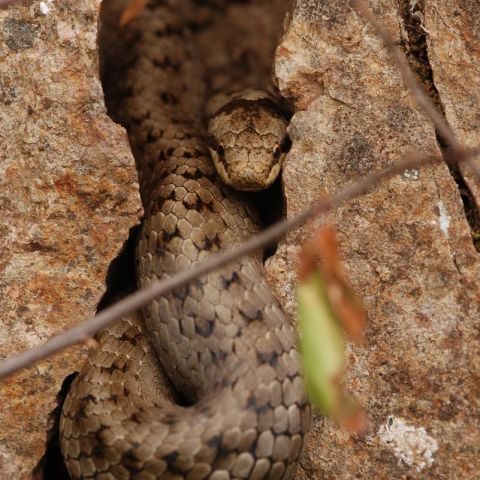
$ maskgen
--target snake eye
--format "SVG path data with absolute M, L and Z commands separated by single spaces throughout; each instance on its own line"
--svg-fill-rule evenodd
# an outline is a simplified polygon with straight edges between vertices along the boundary
M 273 156 L 275 159 L 279 159 L 281 155 L 282 151 L 282 150 L 279 144 L 276 144 L 273 150 Z
M 224 146 L 221 144 L 220 143 L 217 147 L 217 152 L 219 156 L 223 157 L 225 153 Z

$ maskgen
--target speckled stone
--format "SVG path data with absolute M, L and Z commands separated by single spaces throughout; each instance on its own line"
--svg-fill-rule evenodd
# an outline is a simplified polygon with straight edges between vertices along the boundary
M 325 419 L 316 418 L 296 475 L 297 480 L 328 478 L 344 479 L 399 478 L 477 478 L 479 434 L 478 325 L 480 319 L 479 256 L 474 248 L 457 186 L 444 164 L 403 173 L 371 193 L 336 210 L 331 219 L 336 227 L 346 270 L 370 315 L 364 348 L 348 347 L 346 390 L 357 397 L 369 416 L 365 435 L 349 435 Z M 306 207 L 324 191 L 330 193 L 368 173 L 377 171 L 408 153 L 439 152 L 434 131 L 423 115 L 415 108 L 392 61 L 387 56 L 370 27 L 354 13 L 348 1 L 297 0 L 276 58 L 276 72 L 282 92 L 293 100 L 297 110 L 290 127 L 293 146 L 284 169 L 284 185 L 288 217 Z M 443 47 L 432 56 L 435 73 L 443 83 L 438 86 L 450 122 L 473 142 L 478 123 L 478 41 L 473 38 L 478 7 L 473 1 L 456 8 L 430 1 L 428 7 L 427 30 L 432 31 L 431 48 Z M 299 246 L 312 230 L 312 224 L 290 233 L 268 265 L 269 276 L 288 311 L 294 313 L 295 266 Z M 377 1 L 369 2 L 399 44 L 405 33 L 397 2 Z M 452 57 L 457 63 L 446 65 Z
M 0 287 L 3 296 L 0 311 L 0 358 L 45 341 L 50 336 L 93 315 L 104 290 L 108 264 L 117 256 L 132 226 L 136 224 L 141 213 L 134 162 L 123 130 L 106 116 L 98 73 L 96 43 L 99 0 L 81 0 L 73 2 L 29 2 L 28 6 L 0 10 Z M 56 406 L 56 397 L 64 378 L 82 363 L 86 347 L 74 347 L 0 382 L 0 478 L 27 479 L 45 451 L 49 415 Z
M 454 129 L 459 139 L 466 145 L 470 147 L 478 146 L 480 137 L 480 40 L 478 34 L 478 27 L 480 20 L 480 11 L 476 2 L 443 2 L 438 0 L 426 2 L 424 9 L 424 19 L 425 27 L 428 32 L 427 40 L 430 64 L 434 75 L 435 85 L 441 98 L 447 120 Z M 465 166 L 462 171 L 468 186 L 476 198 L 476 202 L 480 205 L 480 182 L 476 182 L 470 169 Z

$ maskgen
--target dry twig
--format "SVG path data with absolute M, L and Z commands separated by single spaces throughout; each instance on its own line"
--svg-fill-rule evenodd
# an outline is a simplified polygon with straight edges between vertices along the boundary
M 380 24 L 370 8 L 366 4 L 363 0 L 352 0 L 353 7 L 368 21 L 398 67 L 402 75 L 405 84 L 412 94 L 417 103 L 433 124 L 440 137 L 444 140 L 450 150 L 447 154 L 446 161 L 452 161 L 451 157 L 463 151 L 465 149 L 458 141 L 453 130 L 444 117 L 436 108 L 415 77 L 407 62 L 405 57 L 396 46 L 392 38 L 389 34 Z M 466 160 L 476 177 L 480 182 L 480 165 L 477 165 L 472 156 Z
M 433 163 L 438 163 L 442 161 L 438 156 L 412 156 L 391 165 L 380 172 L 365 176 L 348 185 L 328 198 L 320 199 L 310 207 L 304 210 L 297 215 L 276 224 L 242 244 L 210 258 L 192 269 L 180 273 L 168 279 L 157 281 L 105 309 L 91 319 L 61 333 L 51 338 L 42 344 L 8 358 L 0 362 L 0 377 L 6 376 L 30 365 L 58 351 L 76 343 L 83 342 L 97 332 L 125 315 L 138 309 L 153 299 L 185 285 L 195 279 L 270 244 L 283 236 L 286 232 L 303 224 L 309 220 L 327 212 L 340 204 L 366 193 L 387 179 L 406 170 Z M 459 163 L 464 161 L 472 156 L 480 153 L 480 147 L 469 150 L 463 150 L 456 154 L 455 161 Z
M 20 3 L 24 0 L 0 0 L 0 8 L 4 8 L 17 3 Z
M 182 272 L 168 279 L 155 282 L 105 309 L 91 319 L 61 333 L 51 338 L 44 343 L 0 362 L 0 377 L 6 376 L 73 344 L 86 341 L 97 332 L 121 317 L 138 309 L 153 299 L 185 285 L 198 277 L 221 267 L 260 248 L 264 247 L 279 239 L 288 231 L 303 224 L 309 220 L 327 212 L 334 207 L 367 192 L 385 180 L 408 169 L 441 161 L 437 156 L 409 157 L 388 167 L 380 172 L 363 177 L 347 186 L 329 198 L 322 198 L 310 207 L 291 218 L 278 223 L 242 244 L 236 247 L 214 256 L 190 270 Z M 460 144 L 445 119 L 435 108 L 416 80 L 406 61 L 386 31 L 381 27 L 372 13 L 362 0 L 352 0 L 355 7 L 372 25 L 399 67 L 406 85 L 410 89 L 418 104 L 430 119 L 439 133 L 451 148 L 447 159 L 457 163 L 469 161 L 476 175 L 480 178 L 480 167 L 470 160 L 480 153 L 480 148 L 467 150 Z M 0 8 L 19 2 L 19 0 L 0 0 Z

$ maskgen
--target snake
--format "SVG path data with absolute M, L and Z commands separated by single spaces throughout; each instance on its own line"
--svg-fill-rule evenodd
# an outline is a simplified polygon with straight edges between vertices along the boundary
M 85 364 L 66 396 L 60 420 L 60 444 L 71 479 L 199 480 L 256 479 L 292 479 L 312 417 L 305 392 L 295 330 L 265 278 L 260 251 L 202 277 L 147 304 L 140 315 L 125 316 L 97 336 L 98 347 L 91 350 Z M 149 1 L 144 9 L 126 28 L 121 77 L 114 82 L 118 99 L 117 118 L 126 128 L 136 161 L 145 214 L 136 243 L 135 261 L 136 281 L 139 288 L 191 268 L 218 252 L 242 243 L 256 233 L 260 224 L 246 198 L 249 192 L 270 186 L 278 174 L 285 156 L 288 121 L 273 89 L 239 82 L 229 89 L 206 85 L 188 20 L 179 1 Z M 174 393 L 166 389 L 163 379 L 173 386 Z

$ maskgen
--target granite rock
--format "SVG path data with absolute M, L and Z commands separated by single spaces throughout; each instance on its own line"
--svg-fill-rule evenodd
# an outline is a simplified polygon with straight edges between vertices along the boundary
M 478 3 L 470 1 L 456 3 L 429 1 L 423 7 L 423 11 L 429 59 L 433 74 L 434 82 L 442 103 L 446 118 L 463 144 L 469 147 L 478 146 L 480 138 L 480 37 L 478 31 L 480 12 Z M 461 166 L 460 172 L 465 181 L 465 187 L 470 191 L 472 207 L 477 213 L 471 213 L 470 218 L 477 241 L 480 247 L 480 217 L 478 213 L 480 204 L 480 181 L 476 180 L 468 166 Z M 480 162 L 479 157 L 475 161 Z
M 474 246 L 457 184 L 446 165 L 442 164 L 404 172 L 372 192 L 337 209 L 329 219 L 336 227 L 345 267 L 354 286 L 368 310 L 369 320 L 364 347 L 347 347 L 345 389 L 359 400 L 368 415 L 367 430 L 363 435 L 352 435 L 317 415 L 296 479 L 405 478 L 477 478 L 479 434 L 478 331 L 480 316 L 479 256 Z M 282 93 L 291 99 L 297 110 L 289 127 L 293 143 L 283 175 L 287 216 L 292 217 L 324 192 L 331 193 L 362 176 L 381 169 L 408 154 L 434 152 L 441 155 L 433 127 L 410 99 L 398 71 L 370 27 L 355 13 L 348 1 L 296 0 L 287 28 L 276 55 L 276 72 Z M 268 264 L 269 275 L 289 312 L 294 313 L 295 269 L 299 245 L 310 236 L 313 224 L 290 233 Z M 401 8 L 394 2 L 381 1 L 369 2 L 399 45 L 404 43 L 406 28 Z M 448 90 L 439 89 L 443 105 L 459 103 Z M 475 79 L 476 72 L 465 63 L 461 74 Z M 445 70 L 439 53 L 437 70 Z M 469 115 L 478 114 L 473 105 Z M 458 109 L 459 123 L 464 110 Z M 451 13 L 445 13 L 447 25 Z
M 97 22 L 100 0 L 81 0 L 73 2 L 46 0 L 0 10 L 0 245 L 0 287 L 2 294 L 0 321 L 0 358 L 41 343 L 54 334 L 92 316 L 105 289 L 107 272 L 110 263 L 118 254 L 141 213 L 134 161 L 123 129 L 113 123 L 106 114 L 98 72 L 97 47 Z M 56 398 L 65 377 L 82 363 L 87 347 L 73 347 L 15 375 L 0 381 L 0 478 L 28 479 L 45 451 L 47 431 L 50 425 L 49 415 L 56 406 Z

